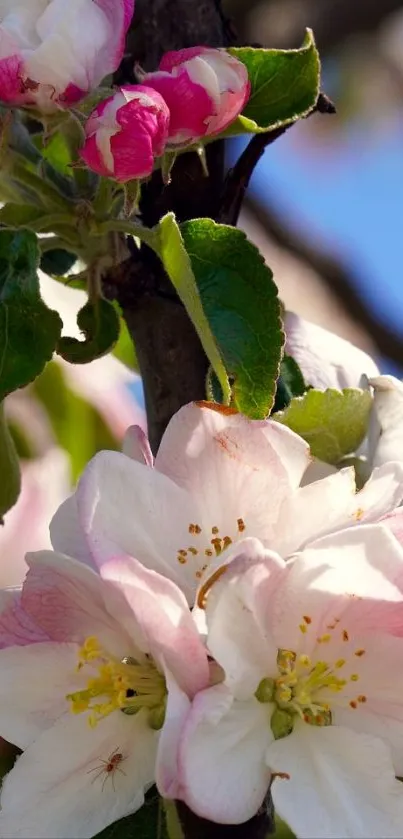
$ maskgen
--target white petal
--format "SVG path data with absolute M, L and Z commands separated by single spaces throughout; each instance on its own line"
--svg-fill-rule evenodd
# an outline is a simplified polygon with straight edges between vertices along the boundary
M 285 319 L 286 343 L 286 350 L 297 362 L 300 366 L 306 382 L 316 388 L 321 389 L 332 388 L 341 389 L 349 387 L 359 388 L 363 373 L 369 377 L 378 375 L 378 368 L 371 357 L 344 339 L 321 327 L 301 318 L 296 313 L 286 312 Z
M 276 533 L 272 547 L 285 557 L 302 548 L 308 543 L 333 530 L 353 522 L 351 511 L 356 496 L 355 489 L 354 470 L 348 467 L 303 487 L 287 497 L 281 509 L 276 528 Z
M 77 645 L 71 644 L 38 643 L 22 647 L 11 647 L 0 651 L 0 667 L 2 676 L 0 682 L 0 736 L 24 749 L 37 738 L 40 733 L 50 727 L 68 708 L 66 694 L 80 686 L 75 673 L 77 662 Z
M 62 503 L 53 517 L 49 526 L 51 542 L 54 550 L 81 561 L 91 566 L 93 565 L 91 554 L 79 519 L 77 507 L 77 497 L 74 493 Z
M 194 701 L 184 731 L 180 748 L 180 768 L 181 796 L 195 813 L 218 823 L 236 824 L 248 820 L 257 812 L 269 787 L 271 773 L 264 760 L 266 750 L 272 738 L 269 721 L 269 708 L 253 699 L 248 702 L 233 702 L 231 695 L 222 684 L 199 693 Z
M 390 532 L 381 525 L 364 525 L 358 528 L 352 528 L 323 538 L 309 546 L 291 562 L 287 563 L 286 573 L 282 584 L 278 586 L 276 603 L 267 609 L 267 631 L 273 632 L 279 647 L 310 654 L 317 644 L 317 636 L 329 635 L 329 640 L 323 652 L 327 660 L 340 657 L 332 648 L 341 641 L 344 629 L 351 639 L 371 630 L 395 631 L 402 626 L 402 603 L 401 584 L 403 565 L 403 550 Z M 302 633 L 299 627 L 305 623 Z
M 122 452 L 127 456 L 150 467 L 154 466 L 154 460 L 149 441 L 145 433 L 141 427 L 137 425 L 133 425 L 128 428 L 125 434 L 122 445 Z
M 362 489 L 356 496 L 356 505 L 355 509 L 359 511 L 359 515 L 353 523 L 357 524 L 365 522 L 370 522 L 377 521 L 383 516 L 391 511 L 401 503 L 403 496 L 403 461 L 400 463 L 394 462 L 387 463 L 374 469 L 370 478 Z
M 226 683 L 238 699 L 247 699 L 254 695 L 261 679 L 276 671 L 277 647 L 272 636 L 263 630 L 259 620 L 260 614 L 259 605 L 256 601 L 260 594 L 260 589 L 264 587 L 264 607 L 269 610 L 272 597 L 285 570 L 284 564 L 280 558 L 263 550 L 257 540 L 248 539 L 239 544 L 240 550 L 238 555 L 229 566 L 227 571 L 213 585 L 208 594 L 206 609 L 206 618 L 208 630 L 207 645 L 212 655 L 223 668 L 225 672 Z
M 403 461 L 403 383 L 392 376 L 380 376 L 370 379 L 370 383 L 374 389 L 374 422 L 372 426 L 378 425 L 378 437 L 373 426 L 372 432 L 375 439 L 370 441 L 370 452 L 369 456 L 372 463 L 372 467 L 379 466 L 389 461 Z
M 165 675 L 168 692 L 166 712 L 163 728 L 160 733 L 156 770 L 156 782 L 160 793 L 164 798 L 173 799 L 178 798 L 180 791 L 178 780 L 178 753 L 180 738 L 190 706 L 190 701 L 187 695 L 180 688 L 170 672 L 165 669 Z
M 274 422 L 249 420 L 241 415 L 205 407 L 204 403 L 187 405 L 173 417 L 164 435 L 156 460 L 156 467 L 190 492 L 197 500 L 205 521 L 217 526 L 223 534 L 237 539 L 237 519 L 243 519 L 246 529 L 244 536 L 255 536 L 263 540 L 271 538 L 273 526 L 277 519 L 282 500 L 293 486 L 298 486 L 309 461 L 309 449 L 302 439 L 286 428 Z
M 143 803 L 145 789 L 153 782 L 158 733 L 149 728 L 142 712 L 132 717 L 118 711 L 109 715 L 94 728 L 90 728 L 84 715 L 75 716 L 68 714 L 51 729 L 45 732 L 17 761 L 16 765 L 5 779 L 1 793 L 0 834 L 11 839 L 39 837 L 46 839 L 86 839 L 95 835 L 108 825 L 138 809 Z M 105 772 L 105 765 L 115 753 L 122 756 L 114 772 Z
M 197 580 L 192 559 L 187 565 L 178 562 L 178 550 L 187 548 L 190 540 L 189 525 L 197 519 L 197 512 L 188 494 L 164 475 L 119 453 L 103 452 L 96 456 L 87 467 L 77 490 L 77 502 L 81 524 L 96 564 L 100 566 L 109 559 L 124 554 L 129 554 L 149 568 L 158 571 L 173 579 L 192 599 Z
M 276 779 L 271 787 L 275 809 L 300 839 L 378 839 L 382 837 L 393 839 L 401 839 L 403 822 L 403 787 L 395 778 L 389 751 L 382 741 L 367 735 L 353 732 L 346 728 L 334 726 L 320 728 L 299 722 L 291 735 L 271 744 L 267 753 L 267 760 L 273 772 L 289 773 L 289 780 Z

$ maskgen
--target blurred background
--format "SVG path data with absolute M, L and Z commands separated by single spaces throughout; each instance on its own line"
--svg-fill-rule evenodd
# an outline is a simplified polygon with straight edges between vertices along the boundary
M 287 308 L 343 336 L 373 355 L 382 369 L 403 377 L 403 292 L 402 273 L 403 221 L 403 0 L 223 0 L 224 12 L 233 20 L 239 43 L 281 48 L 300 47 L 306 26 L 313 29 L 323 62 L 323 90 L 337 103 L 337 116 L 318 115 L 301 122 L 268 148 L 255 172 L 240 223 L 260 248 L 272 270 Z M 86 366 L 69 366 L 60 359 L 51 363 L 33 385 L 7 398 L 7 416 L 22 459 L 23 494 L 0 530 L 0 586 L 18 584 L 24 574 L 24 551 L 49 547 L 48 526 L 51 516 L 72 487 L 86 462 L 101 448 L 120 448 L 125 429 L 134 422 L 146 427 L 140 378 L 119 359 L 130 360 L 125 334 L 118 349 L 119 358 L 110 356 Z M 83 293 L 66 287 L 42 275 L 42 292 L 47 304 L 61 311 L 65 334 L 76 335 L 75 313 L 83 304 Z M 229 163 L 236 159 L 242 148 L 242 139 L 228 148 Z
M 240 43 L 290 49 L 301 45 L 306 26 L 314 31 L 323 65 L 322 88 L 337 104 L 337 116 L 317 115 L 295 126 L 267 150 L 255 173 L 241 225 L 263 250 L 287 307 L 353 341 L 376 356 L 381 367 L 401 375 L 403 371 L 403 66 L 403 0 L 224 0 L 225 11 L 233 20 Z M 240 148 L 231 148 L 233 158 Z

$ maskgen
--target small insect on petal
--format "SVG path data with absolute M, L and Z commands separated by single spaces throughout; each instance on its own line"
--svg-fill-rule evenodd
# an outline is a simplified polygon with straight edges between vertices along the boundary
M 87 775 L 93 772 L 97 772 L 92 781 L 93 784 L 104 772 L 105 776 L 102 785 L 102 790 L 103 792 L 107 779 L 111 778 L 113 789 L 116 792 L 114 777 L 117 771 L 124 775 L 127 774 L 120 768 L 120 764 L 127 758 L 119 750 L 119 746 L 115 751 L 110 754 L 106 761 L 101 758 L 99 759 L 100 763 L 95 767 L 87 771 Z

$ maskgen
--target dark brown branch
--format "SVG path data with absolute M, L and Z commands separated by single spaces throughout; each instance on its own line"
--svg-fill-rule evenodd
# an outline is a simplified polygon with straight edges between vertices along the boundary
M 352 276 L 348 269 L 333 256 L 322 251 L 286 225 L 273 208 L 266 202 L 264 206 L 254 198 L 247 198 L 247 205 L 258 221 L 276 243 L 310 267 L 320 276 L 335 296 L 341 303 L 351 318 L 367 331 L 380 353 L 401 367 L 403 366 L 403 332 L 398 333 L 379 320 L 369 307 L 364 297 L 356 287 Z
M 267 147 L 281 137 L 292 125 L 289 124 L 252 137 L 235 165 L 228 173 L 224 185 L 220 208 L 216 219 L 221 223 L 236 226 L 243 201 L 252 175 L 256 166 L 263 155 Z M 325 114 L 333 114 L 337 111 L 331 100 L 324 94 L 320 92 L 315 108 L 312 109 L 311 114 L 319 112 Z

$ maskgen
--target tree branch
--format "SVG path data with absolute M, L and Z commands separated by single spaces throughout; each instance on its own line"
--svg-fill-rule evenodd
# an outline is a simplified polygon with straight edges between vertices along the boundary
M 282 136 L 293 124 L 289 124 L 264 133 L 254 135 L 247 145 L 234 167 L 228 173 L 224 184 L 220 207 L 217 218 L 220 223 L 234 226 L 237 224 L 244 197 L 254 170 L 266 149 L 270 145 Z M 308 116 L 316 112 L 331 114 L 336 112 L 335 106 L 325 94 L 320 93 L 315 107 Z
M 255 217 L 277 244 L 306 264 L 318 274 L 355 321 L 368 332 L 381 354 L 401 367 L 403 366 L 403 334 L 396 332 L 378 319 L 369 307 L 365 298 L 356 287 L 354 280 L 347 268 L 334 257 L 320 250 L 303 238 L 295 231 L 290 229 L 279 217 L 274 209 L 266 201 L 264 206 L 253 197 L 248 198 L 246 204 Z

